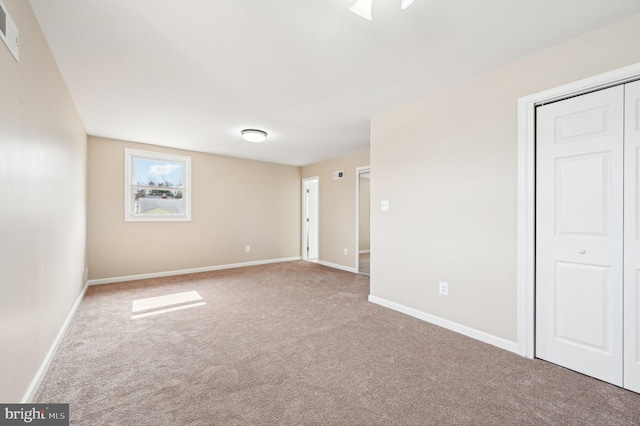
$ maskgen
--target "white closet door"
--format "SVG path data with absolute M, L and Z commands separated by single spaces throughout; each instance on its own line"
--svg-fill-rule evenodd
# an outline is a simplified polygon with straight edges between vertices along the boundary
M 624 387 L 640 393 L 640 163 L 640 81 L 625 85 L 625 92 L 625 248 L 624 323 Z
M 537 109 L 536 262 L 536 356 L 613 384 L 622 385 L 623 345 L 623 119 L 624 88 L 619 86 L 542 106 Z

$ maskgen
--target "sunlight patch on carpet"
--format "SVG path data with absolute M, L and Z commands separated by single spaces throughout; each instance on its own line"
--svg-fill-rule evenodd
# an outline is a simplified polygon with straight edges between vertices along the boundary
M 194 307 L 202 306 L 206 304 L 205 302 L 191 303 L 201 301 L 202 297 L 195 291 L 177 293 L 149 298 L 134 300 L 132 306 L 132 315 L 131 319 L 136 319 Z
M 184 305 L 170 308 L 154 311 L 144 313 L 135 315 L 132 315 L 132 319 L 137 319 L 154 315 L 157 315 L 169 312 L 196 307 L 205 305 L 207 304 L 204 302 L 197 303 L 188 305 Z

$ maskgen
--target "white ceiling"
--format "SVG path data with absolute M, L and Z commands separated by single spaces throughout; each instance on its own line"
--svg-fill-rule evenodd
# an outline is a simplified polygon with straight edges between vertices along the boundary
M 400 11 L 400 0 L 374 0 L 373 21 L 367 21 L 348 11 L 354 0 L 30 0 L 88 134 L 93 135 L 293 165 L 305 165 L 364 149 L 369 146 L 369 120 L 373 115 L 532 53 L 639 12 L 640 0 L 418 0 L 408 9 Z M 253 144 L 240 139 L 240 129 L 257 127 L 270 133 L 266 144 Z

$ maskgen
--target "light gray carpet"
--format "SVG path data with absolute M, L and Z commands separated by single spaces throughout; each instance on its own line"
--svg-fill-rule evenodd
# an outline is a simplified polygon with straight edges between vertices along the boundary
M 539 424 L 576 425 L 640 425 L 640 395 L 616 387 L 539 360 L 533 361 L 367 302 L 368 277 L 332 269 L 309 262 L 286 263 L 93 287 L 88 291 L 35 398 L 35 402 L 70 403 L 71 424 L 90 425 L 310 425 L 315 424 L 358 425 L 431 425 L 454 424 L 487 425 Z M 207 305 L 131 320 L 133 300 L 196 290 Z

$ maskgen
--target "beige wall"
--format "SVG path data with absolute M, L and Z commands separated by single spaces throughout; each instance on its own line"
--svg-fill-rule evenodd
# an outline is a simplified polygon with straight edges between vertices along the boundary
M 358 246 L 359 251 L 370 250 L 370 179 L 360 177 L 359 220 L 359 248 Z
M 88 260 L 91 279 L 100 279 L 293 257 L 300 257 L 300 168 L 296 167 L 172 149 L 89 136 L 88 170 Z M 192 222 L 124 222 L 124 151 L 125 147 L 192 156 Z M 245 253 L 245 245 L 251 245 L 251 252 Z
M 390 200 L 390 212 L 372 211 L 372 256 L 371 291 L 372 295 L 512 341 L 516 341 L 516 248 L 517 98 L 640 61 L 640 51 L 630 41 L 640 39 L 640 14 L 585 35 L 445 90 L 375 117 L 372 122 L 371 163 L 375 176 L 372 182 L 372 205 L 379 205 L 381 200 Z M 449 282 L 449 296 L 438 296 L 438 281 Z
M 319 176 L 319 261 L 347 268 L 355 268 L 356 254 L 356 168 L 369 165 L 369 149 L 352 154 L 312 165 L 302 167 L 302 178 Z M 333 181 L 332 172 L 344 170 L 345 174 L 343 179 Z M 344 255 L 344 248 L 348 249 L 348 254 Z
M 21 0 L 3 0 L 20 32 L 20 61 L 16 62 L 4 43 L 0 43 L 0 179 L 2 183 L 0 214 L 0 401 L 7 403 L 21 401 L 83 287 L 83 273 L 85 257 L 86 201 L 86 135 L 50 51 L 28 2 Z

